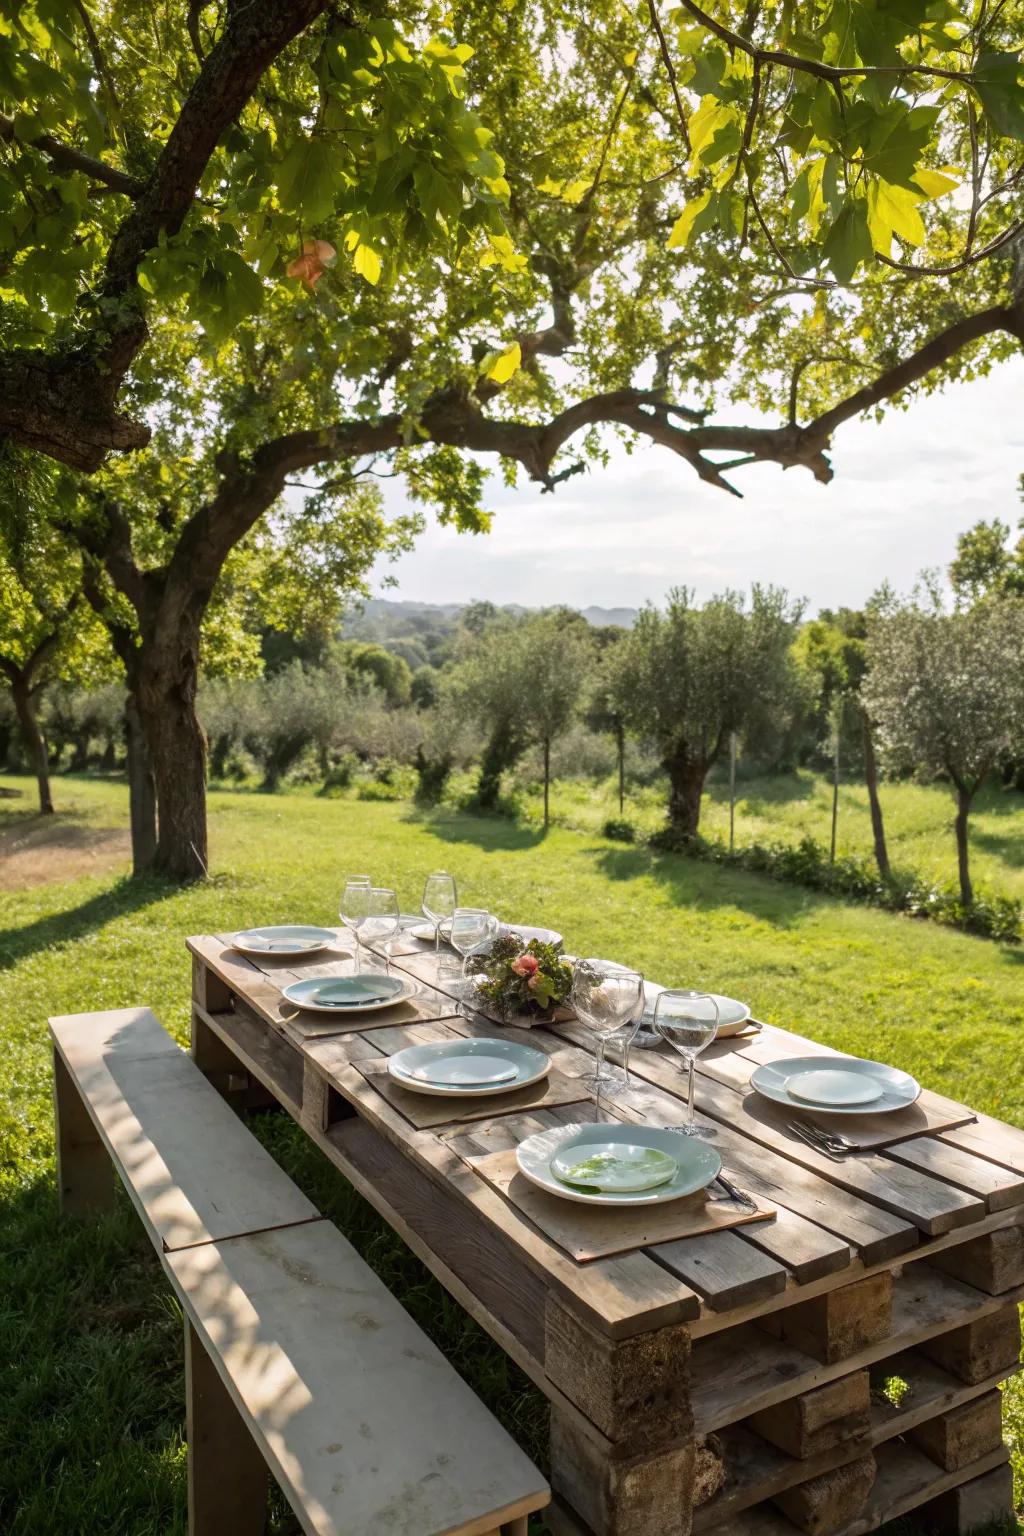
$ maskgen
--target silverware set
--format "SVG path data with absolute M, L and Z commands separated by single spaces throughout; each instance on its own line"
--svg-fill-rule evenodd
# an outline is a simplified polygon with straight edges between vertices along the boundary
M 787 1123 L 787 1130 L 815 1150 L 820 1152 L 834 1161 L 843 1161 L 846 1157 L 870 1150 L 859 1146 L 839 1133 L 828 1131 L 812 1122 L 793 1120 Z

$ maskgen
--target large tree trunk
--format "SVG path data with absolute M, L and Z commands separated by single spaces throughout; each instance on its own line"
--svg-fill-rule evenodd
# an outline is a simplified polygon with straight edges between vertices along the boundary
M 674 758 L 666 760 L 664 765 L 670 779 L 670 791 L 668 812 L 669 824 L 673 830 L 685 837 L 695 837 L 698 833 L 703 786 L 710 764 L 688 758 Z
M 12 682 L 12 696 L 26 751 L 35 774 L 38 788 L 40 814 L 49 815 L 54 813 L 49 774 L 48 753 L 44 735 L 38 719 L 35 704 L 35 691 L 23 678 Z
M 154 867 L 177 881 L 205 878 L 208 870 L 208 849 L 206 803 L 206 739 L 195 709 L 199 637 L 197 625 L 183 624 L 169 637 L 158 636 L 143 643 L 134 693 L 149 752 L 156 789 L 158 821 Z
M 971 793 L 964 787 L 957 786 L 957 809 L 955 824 L 958 859 L 958 869 L 961 900 L 966 907 L 973 903 L 974 896 L 969 867 L 968 821 L 972 797 Z
M 125 724 L 129 789 L 133 874 L 139 875 L 152 868 L 156 859 L 157 847 L 157 815 L 155 778 L 140 714 L 135 698 L 129 692 L 125 705 Z
M 893 879 L 888 853 L 882 809 L 878 789 L 878 775 L 872 724 L 866 711 L 861 709 L 861 717 L 864 761 L 876 861 L 881 878 L 888 883 Z
M 499 803 L 502 773 L 512 767 L 523 753 L 524 745 L 516 728 L 507 722 L 501 722 L 492 731 L 481 758 L 476 797 L 477 806 L 484 811 L 494 811 Z

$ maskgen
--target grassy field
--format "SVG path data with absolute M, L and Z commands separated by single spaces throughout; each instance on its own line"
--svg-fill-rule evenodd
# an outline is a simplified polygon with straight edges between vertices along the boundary
M 800 770 L 793 774 L 751 779 L 737 784 L 736 844 L 779 842 L 795 843 L 808 834 L 827 848 L 830 836 L 832 787 L 826 775 Z M 895 867 L 913 871 L 936 883 L 955 884 L 956 856 L 953 827 L 954 801 L 946 785 L 903 782 L 883 784 L 881 792 L 891 859 Z M 1024 898 L 1024 795 L 993 785 L 979 794 L 971 821 L 971 857 L 975 882 L 981 892 Z M 552 816 L 558 824 L 589 831 L 597 831 L 608 817 L 619 817 L 616 783 L 610 779 L 597 786 L 582 778 L 557 781 L 552 788 Z M 874 858 L 867 795 L 863 784 L 841 785 L 837 851 Z M 643 834 L 656 830 L 664 821 L 664 789 L 659 785 L 633 789 L 628 792 L 624 816 Z M 728 783 L 712 781 L 703 801 L 701 831 L 728 840 Z M 532 824 L 542 821 L 542 794 L 534 784 L 523 795 L 525 813 Z
M 121 878 L 126 797 L 118 783 L 59 780 L 61 816 L 40 831 L 26 780 L 0 779 L 0 1033 L 5 1089 L 0 1122 L 0 1530 L 22 1536 L 65 1530 L 87 1536 L 164 1536 L 185 1531 L 179 1320 L 128 1207 L 96 1226 L 75 1228 L 57 1222 L 46 1014 L 145 1003 L 183 1040 L 188 1030 L 188 978 L 183 936 L 256 922 L 333 920 L 343 871 L 364 868 L 397 885 L 404 907 L 416 907 L 425 873 L 441 865 L 457 873 L 463 898 L 519 920 L 553 923 L 578 952 L 613 955 L 668 983 L 705 986 L 747 999 L 761 1017 L 917 1072 L 930 1085 L 1024 1127 L 1024 1064 L 1018 1042 L 1024 1011 L 1024 951 L 839 903 L 743 874 L 609 843 L 598 836 L 556 828 L 545 839 L 535 827 L 448 813 L 422 819 L 404 805 L 229 792 L 211 796 L 213 879 L 185 891 Z M 483 1396 L 534 1454 L 543 1456 L 544 1414 L 538 1397 L 290 1125 L 264 1117 L 258 1131 L 321 1207 L 336 1219 Z M 1012 1395 L 1011 1429 L 1024 1436 L 1022 1400 Z M 294 1530 L 287 1512 L 278 1512 L 274 1532 Z

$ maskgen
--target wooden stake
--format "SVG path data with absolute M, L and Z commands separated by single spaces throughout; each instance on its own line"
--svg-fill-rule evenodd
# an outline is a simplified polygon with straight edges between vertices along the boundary
M 730 732 L 729 785 L 729 849 L 730 855 L 734 850 L 735 795 L 735 784 L 737 743 L 736 732 Z

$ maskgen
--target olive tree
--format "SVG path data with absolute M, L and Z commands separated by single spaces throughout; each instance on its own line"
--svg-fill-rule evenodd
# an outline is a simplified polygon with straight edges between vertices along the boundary
M 968 821 L 975 796 L 1003 757 L 1024 749 L 1024 600 L 1011 596 L 990 597 L 946 612 L 936 590 L 924 589 L 903 603 L 892 599 L 869 614 L 868 652 L 869 670 L 862 691 L 887 756 L 899 769 L 949 781 L 956 800 L 955 824 L 960 894 L 965 906 L 974 900 L 969 864 Z
M 702 793 L 708 773 L 727 748 L 731 732 L 748 739 L 777 729 L 792 707 L 794 681 L 790 650 L 802 607 L 779 588 L 753 586 L 749 607 L 742 594 L 728 590 L 700 607 L 686 588 L 670 591 L 664 612 L 650 605 L 641 610 L 634 628 L 613 650 L 615 702 L 632 734 L 653 741 L 670 782 L 668 817 L 671 831 L 685 838 L 698 834 Z

